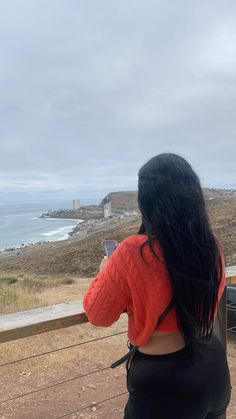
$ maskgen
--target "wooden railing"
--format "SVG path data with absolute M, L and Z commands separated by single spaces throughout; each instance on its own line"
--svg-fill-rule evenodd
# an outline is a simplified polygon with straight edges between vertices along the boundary
M 73 301 L 71 302 L 54 305 L 48 307 L 38 308 L 22 312 L 6 315 L 0 317 L 0 343 L 7 344 L 12 341 L 66 328 L 71 326 L 80 325 L 89 322 L 83 310 L 82 301 Z M 3 391 L 3 398 L 0 399 L 0 412 L 2 412 L 2 406 L 8 410 L 8 406 L 12 403 L 20 403 L 21 409 L 24 404 L 24 399 L 35 397 L 39 395 L 58 390 L 72 384 L 96 377 L 98 373 L 107 374 L 112 380 L 111 371 L 111 362 L 107 362 L 103 365 L 98 366 L 91 361 L 91 367 L 88 372 L 82 368 L 82 370 L 69 376 L 57 380 L 56 382 L 48 383 L 28 389 L 19 388 L 20 390 L 19 394 L 14 394 L 15 392 L 7 394 Z M 74 343 L 54 349 L 50 349 L 43 352 L 38 348 L 39 353 L 23 356 L 14 360 L 0 361 L 0 368 L 5 368 L 5 375 L 9 367 L 31 361 L 46 356 L 50 356 L 72 350 L 79 349 L 79 347 L 88 345 L 116 337 L 125 337 L 127 330 L 122 330 L 115 333 L 106 334 L 100 337 L 91 337 L 86 340 L 82 339 Z M 113 391 L 111 386 L 110 394 L 104 393 L 102 397 L 98 395 L 98 400 L 94 403 L 94 395 L 91 394 L 91 401 L 78 405 L 78 401 L 75 405 L 75 409 L 68 406 L 67 411 L 56 416 L 50 412 L 45 416 L 35 416 L 38 417 L 51 417 L 59 419 L 79 414 L 96 408 L 93 404 L 102 406 L 127 395 L 127 389 Z M 32 409 L 34 417 L 35 411 L 35 406 L 32 400 Z M 27 353 L 27 340 L 26 338 L 25 347 Z M 65 395 L 65 401 L 67 400 Z
M 6 315 L 0 317 L 0 343 L 6 342 L 22 338 L 36 335 L 47 332 L 72 326 L 84 323 L 88 321 L 83 309 L 82 301 L 79 300 L 66 303 L 58 304 L 40 308 L 33 309 L 17 313 Z
M 227 285 L 236 284 L 236 265 L 234 266 L 226 267 L 226 275 Z
M 47 332 L 89 322 L 83 310 L 82 301 L 73 301 L 71 302 L 54 305 L 48 307 L 38 308 L 18 313 L 6 315 L 0 317 L 0 341 L 1 343 L 36 335 Z M 216 320 L 214 330 L 219 337 L 226 350 L 226 293 L 225 291 L 220 303 L 218 320 Z M 227 280 L 227 284 L 236 284 L 236 266 L 227 268 L 226 272 Z M 3 365 L 9 365 L 18 361 L 14 361 Z M 3 402 L 12 400 L 11 397 Z M 117 333 L 120 334 L 126 333 L 125 331 Z M 119 394 L 121 395 L 126 393 L 126 392 Z M 222 419 L 226 418 L 222 415 Z M 114 335 L 104 337 L 106 338 Z M 42 354 L 34 356 L 41 356 Z M 22 360 L 28 359 L 27 357 Z
M 52 305 L 47 307 L 38 308 L 17 313 L 0 316 L 0 343 L 14 340 L 43 333 L 80 324 L 84 323 L 88 321 L 83 309 L 82 301 L 78 300 L 61 304 Z M 236 266 L 226 268 L 227 285 L 236 284 Z M 226 307 L 225 297 L 222 299 L 220 314 L 221 320 L 225 326 L 226 315 L 225 317 Z M 225 331 L 223 332 L 217 331 L 217 334 L 226 335 Z

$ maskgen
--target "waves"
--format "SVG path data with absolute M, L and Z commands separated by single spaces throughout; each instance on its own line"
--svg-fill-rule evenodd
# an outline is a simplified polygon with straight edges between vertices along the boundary
M 71 225 L 58 228 L 59 229 L 48 231 L 49 232 L 42 233 L 42 236 L 53 239 L 53 236 L 55 240 L 63 240 L 67 238 L 68 238 L 69 234 L 77 224 L 78 223 Z
M 45 208 L 42 208 L 42 210 L 32 211 L 25 205 L 24 209 L 23 206 L 19 209 L 16 205 L 9 208 L 0 206 L 0 250 L 8 248 L 15 248 L 22 247 L 22 245 L 27 245 L 47 241 L 53 241 L 66 240 L 69 236 L 69 234 L 77 224 L 81 222 L 82 220 L 51 218 L 40 218 L 40 215 L 45 212 Z

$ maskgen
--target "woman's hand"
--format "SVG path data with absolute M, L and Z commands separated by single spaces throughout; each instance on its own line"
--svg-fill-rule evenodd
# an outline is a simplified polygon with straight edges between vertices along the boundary
M 108 261 L 108 257 L 106 256 L 105 255 L 100 264 L 99 271 L 100 272 L 103 270 Z

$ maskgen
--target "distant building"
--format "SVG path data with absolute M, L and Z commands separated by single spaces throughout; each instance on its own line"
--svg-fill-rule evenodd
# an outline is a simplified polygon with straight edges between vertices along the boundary
M 138 215 L 137 211 L 130 211 L 132 212 L 125 211 L 124 214 L 124 216 L 128 217 L 137 216 Z
M 80 208 L 81 207 L 80 203 L 80 199 L 74 199 L 73 202 L 73 209 L 76 210 Z
M 104 218 L 107 218 L 112 215 L 111 208 L 111 201 L 107 201 L 104 205 Z

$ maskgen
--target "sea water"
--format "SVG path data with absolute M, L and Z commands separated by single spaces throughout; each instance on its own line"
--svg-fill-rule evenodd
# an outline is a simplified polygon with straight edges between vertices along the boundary
M 66 203 L 51 204 L 47 203 L 43 204 L 23 203 L 0 203 L 0 250 L 8 248 L 19 247 L 27 244 L 45 241 L 53 241 L 64 240 L 68 238 L 69 234 L 80 221 L 81 220 L 74 220 L 50 218 L 39 218 L 41 214 L 47 212 L 48 210 L 67 209 L 71 207 L 70 204 L 65 202 Z

